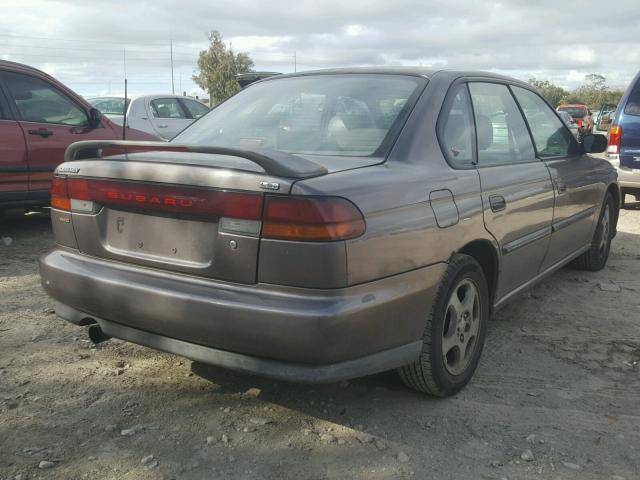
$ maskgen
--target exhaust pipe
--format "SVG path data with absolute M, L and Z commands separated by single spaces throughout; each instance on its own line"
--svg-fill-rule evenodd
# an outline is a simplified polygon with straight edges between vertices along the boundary
M 105 335 L 101 328 L 98 324 L 94 324 L 88 327 L 88 335 L 90 339 L 94 344 L 98 344 L 105 341 L 110 339 L 111 337 Z

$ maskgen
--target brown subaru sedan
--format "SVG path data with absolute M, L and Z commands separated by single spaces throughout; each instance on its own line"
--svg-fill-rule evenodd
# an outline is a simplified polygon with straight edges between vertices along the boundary
M 56 314 L 72 323 L 89 326 L 89 336 L 96 342 L 115 337 L 223 367 L 288 380 L 323 383 L 396 368 L 408 386 L 440 397 L 454 394 L 468 383 L 479 363 L 490 313 L 568 262 L 592 272 L 604 267 L 616 229 L 620 199 L 615 169 L 607 161 L 588 155 L 605 150 L 605 138 L 589 134 L 579 143 L 547 102 L 526 83 L 489 73 L 408 68 L 366 68 L 297 73 L 269 78 L 251 85 L 188 127 L 170 143 L 79 142 L 67 149 L 66 162 L 57 169 L 52 192 L 52 220 L 57 246 L 39 260 L 43 286 L 56 301 Z

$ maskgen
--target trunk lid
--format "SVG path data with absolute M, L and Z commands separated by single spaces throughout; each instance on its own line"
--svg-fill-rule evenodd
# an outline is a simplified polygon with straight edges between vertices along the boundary
M 66 175 L 72 212 L 72 222 L 79 250 L 88 255 L 148 267 L 234 282 L 253 283 L 257 282 L 257 272 L 262 206 L 265 193 L 287 195 L 295 181 L 299 179 L 270 174 L 271 166 L 264 167 L 248 159 L 230 155 L 190 152 L 155 151 L 113 156 L 99 159 L 76 160 L 62 164 L 57 171 L 57 175 Z M 353 158 L 317 157 L 300 160 L 316 165 L 323 174 L 379 163 L 379 158 Z

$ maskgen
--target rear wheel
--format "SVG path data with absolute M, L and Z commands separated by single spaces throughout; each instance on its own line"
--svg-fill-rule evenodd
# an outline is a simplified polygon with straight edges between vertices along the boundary
M 487 282 L 481 267 L 471 256 L 458 254 L 453 257 L 438 288 L 431 311 L 428 316 L 423 338 L 423 346 L 421 354 L 416 362 L 398 369 L 399 375 L 405 384 L 414 389 L 431 395 L 444 397 L 455 394 L 469 382 L 478 364 L 483 347 L 489 313 L 489 302 Z
M 611 241 L 614 228 L 614 203 L 611 194 L 607 192 L 603 205 L 595 232 L 589 249 L 573 261 L 574 266 L 580 269 L 591 271 L 598 271 L 605 267 L 610 251 Z

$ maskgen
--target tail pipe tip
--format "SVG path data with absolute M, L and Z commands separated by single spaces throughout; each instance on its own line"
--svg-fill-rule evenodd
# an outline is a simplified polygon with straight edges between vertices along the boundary
M 102 330 L 100 326 L 96 324 L 89 326 L 88 331 L 88 335 L 90 339 L 94 344 L 98 344 L 105 341 L 110 339 L 111 337 L 107 336 Z

